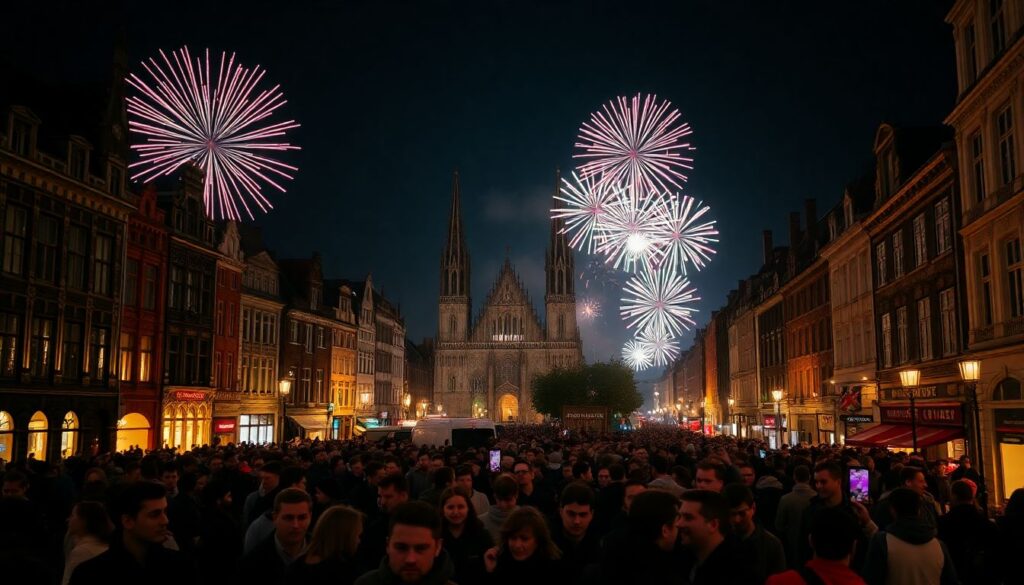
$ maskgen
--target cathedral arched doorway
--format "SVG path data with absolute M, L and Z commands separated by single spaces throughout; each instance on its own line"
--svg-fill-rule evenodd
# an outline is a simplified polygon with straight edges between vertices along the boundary
M 512 394 L 504 394 L 499 401 L 499 405 L 500 421 L 503 422 L 519 420 L 519 400 Z

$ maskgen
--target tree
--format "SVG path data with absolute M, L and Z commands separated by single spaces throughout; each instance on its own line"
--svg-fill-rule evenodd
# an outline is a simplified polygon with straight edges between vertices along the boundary
M 637 392 L 632 370 L 619 361 L 586 364 L 571 368 L 555 368 L 546 374 L 535 376 L 533 380 L 532 405 L 537 412 L 560 418 L 564 405 L 597 406 L 609 407 L 610 414 L 620 413 L 626 415 L 640 408 L 643 402 L 642 396 Z

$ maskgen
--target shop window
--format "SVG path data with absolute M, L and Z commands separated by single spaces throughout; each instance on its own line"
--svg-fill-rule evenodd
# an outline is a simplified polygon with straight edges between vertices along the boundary
M 12 461 L 14 424 L 13 419 L 9 413 L 5 411 L 0 411 L 0 459 L 7 461 Z
M 150 425 L 146 417 L 138 413 L 128 413 L 121 419 L 117 421 L 117 438 L 116 451 L 123 452 L 135 447 L 139 447 L 145 449 L 149 447 L 149 437 Z
M 62 422 L 61 439 L 61 457 L 66 458 L 76 454 L 78 452 L 79 436 L 79 420 L 77 416 L 73 411 L 66 413 Z
M 36 411 L 30 419 L 28 427 L 28 447 L 27 454 L 29 458 L 42 461 L 46 460 L 47 454 L 47 448 L 48 420 L 44 413 L 40 411 Z
M 1002 401 L 1018 401 L 1023 399 L 1022 394 L 1021 385 L 1019 381 L 1013 378 L 1005 378 L 998 384 L 993 392 L 993 400 Z

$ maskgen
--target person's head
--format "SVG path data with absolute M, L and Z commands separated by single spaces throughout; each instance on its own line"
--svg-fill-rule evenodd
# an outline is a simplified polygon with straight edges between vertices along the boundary
M 827 501 L 842 497 L 842 483 L 843 469 L 836 461 L 824 461 L 817 464 L 814 471 L 814 487 L 820 497 Z
M 203 489 L 201 493 L 201 501 L 203 505 L 209 508 L 218 508 L 226 511 L 230 509 L 233 501 L 230 483 L 223 479 L 216 478 L 209 481 Z
M 28 490 L 29 484 L 27 476 L 17 470 L 13 470 L 5 473 L 3 477 L 2 492 L 2 497 L 14 499 L 24 499 Z
M 364 474 L 369 485 L 377 486 L 382 479 L 386 476 L 383 463 L 379 461 L 370 461 L 364 465 Z
M 923 470 L 917 467 L 905 466 L 900 472 L 900 482 L 902 486 L 912 490 L 922 495 L 927 489 L 927 482 Z
M 725 482 L 725 465 L 718 461 L 713 459 L 705 459 L 698 463 L 696 472 L 695 487 L 700 490 L 708 490 L 716 492 L 720 492 L 724 486 Z
M 696 489 L 684 492 L 682 496 L 682 503 L 680 507 L 680 522 L 679 531 L 682 544 L 691 548 L 700 549 L 713 544 L 719 539 L 723 537 L 728 515 L 728 510 L 726 502 L 722 495 L 714 491 Z
M 386 513 L 393 513 L 398 506 L 408 501 L 409 497 L 409 490 L 407 481 L 404 476 L 400 475 L 388 474 L 378 482 L 378 490 L 381 507 Z
M 561 472 L 563 480 L 568 481 L 573 479 L 573 464 L 567 461 L 561 464 Z
M 636 496 L 648 490 L 644 481 L 632 479 L 626 482 L 624 486 L 623 505 L 623 510 L 629 513 L 631 505 Z
M 612 482 L 621 482 L 625 480 L 626 476 L 626 471 L 624 466 L 618 463 L 614 463 L 608 466 L 609 475 Z
M 107 476 L 103 469 L 99 467 L 93 467 L 86 471 L 83 480 L 83 484 L 87 484 L 95 482 L 100 482 L 105 486 L 107 483 Z
M 848 563 L 853 554 L 856 541 L 860 531 L 856 521 L 850 514 L 839 508 L 822 508 L 815 513 L 812 519 L 809 540 L 815 558 Z
M 298 488 L 305 491 L 306 485 L 305 470 L 296 464 L 291 466 L 285 467 L 281 471 L 279 488 Z
M 166 462 L 161 468 L 161 474 L 160 478 L 169 494 L 177 490 L 179 478 L 179 469 L 177 464 L 173 462 Z
M 270 461 L 261 468 L 258 473 L 260 480 L 260 487 L 264 493 L 269 493 L 277 488 L 280 482 L 282 468 L 282 464 L 277 461 Z
M 431 461 L 429 453 L 423 452 L 418 455 L 416 468 L 422 471 L 428 471 L 430 468 L 430 461 Z
M 604 488 L 608 486 L 611 482 L 611 475 L 608 467 L 602 467 L 598 469 L 597 478 L 598 485 L 600 488 Z
M 435 489 L 442 490 L 452 487 L 455 482 L 455 474 L 453 468 L 444 466 L 433 471 L 433 484 Z
M 650 463 L 655 475 L 660 476 L 668 474 L 670 466 L 670 464 L 667 458 L 657 454 L 650 458 Z
M 533 484 L 533 471 L 531 465 L 525 461 L 517 461 L 513 467 L 513 472 L 520 487 L 529 486 Z
M 797 465 L 793 470 L 793 478 L 796 483 L 807 484 L 810 482 L 811 473 L 809 467 L 805 465 Z
M 362 477 L 365 470 L 364 462 L 361 456 L 357 455 L 349 459 L 348 466 L 349 472 L 355 477 Z
M 496 505 L 500 508 L 505 509 L 510 509 L 515 506 L 519 493 L 517 480 L 508 474 L 502 474 L 495 478 L 492 485 L 492 490 Z
M 222 456 L 218 455 L 213 455 L 208 461 L 208 469 L 211 474 L 217 474 L 223 469 L 224 465 L 224 461 Z
M 444 525 L 450 527 L 460 527 L 464 526 L 469 522 L 475 525 L 477 514 L 471 500 L 470 494 L 460 487 L 451 487 L 444 490 L 441 495 L 439 502 L 441 512 Z
M 307 492 L 298 488 L 285 488 L 274 497 L 272 517 L 277 538 L 283 546 L 294 546 L 302 543 L 308 530 L 312 515 L 312 500 Z
M 921 497 L 919 493 L 913 489 L 904 487 L 893 490 L 888 496 L 889 506 L 894 519 L 913 519 L 919 517 L 921 509 Z
M 363 514 L 349 506 L 341 505 L 333 505 L 323 512 L 317 521 L 313 531 L 307 554 L 323 560 L 330 559 L 354 559 L 363 528 Z
M 737 466 L 744 486 L 752 489 L 754 487 L 756 480 L 756 473 L 753 465 L 749 463 L 743 463 Z
M 472 494 L 473 490 L 473 467 L 469 464 L 462 464 L 455 468 L 455 485 L 468 493 Z
M 68 521 L 68 533 L 76 537 L 91 536 L 105 542 L 113 530 L 113 526 L 105 507 L 100 502 L 82 501 L 74 506 Z
M 746 535 L 754 531 L 754 518 L 756 507 L 753 494 L 748 486 L 741 484 L 731 484 L 724 487 L 722 494 L 729 509 L 729 522 L 734 531 L 741 535 Z
M 968 455 L 962 455 L 959 460 L 959 466 L 966 469 L 970 469 L 972 464 L 971 459 Z
M 523 506 L 513 511 L 506 520 L 501 529 L 501 548 L 509 553 L 512 558 L 517 561 L 524 561 L 536 555 L 543 559 L 556 559 L 560 557 L 560 552 L 552 540 L 546 520 L 537 509 L 530 506 Z
M 560 515 L 563 532 L 572 539 L 578 540 L 584 538 L 593 518 L 593 508 L 596 498 L 592 489 L 585 483 L 581 481 L 573 481 L 563 489 L 560 500 Z
M 954 482 L 950 485 L 951 501 L 951 505 L 976 505 L 975 498 L 975 493 L 969 481 L 961 479 Z
M 384 459 L 384 471 L 386 475 L 402 475 L 402 470 L 399 459 L 391 454 Z
M 418 583 L 432 570 L 435 559 L 442 551 L 441 530 L 441 520 L 434 508 L 425 502 L 414 501 L 403 503 L 395 507 L 389 522 L 389 536 L 387 544 L 387 553 L 389 569 L 404 583 Z
M 578 461 L 572 465 L 572 478 L 589 482 L 593 480 L 593 477 L 590 464 L 585 461 Z
M 651 543 L 663 550 L 671 550 L 677 541 L 679 533 L 679 499 L 667 491 L 653 489 L 644 491 L 634 497 L 629 509 L 627 520 L 630 534 L 646 543 Z
M 436 453 L 431 456 L 430 463 L 430 470 L 434 471 L 444 466 L 446 462 L 443 453 Z
M 167 497 L 167 490 L 162 483 L 147 481 L 140 481 L 129 485 L 120 493 L 116 501 L 115 511 L 125 538 L 130 538 L 138 542 L 162 544 L 168 538 Z

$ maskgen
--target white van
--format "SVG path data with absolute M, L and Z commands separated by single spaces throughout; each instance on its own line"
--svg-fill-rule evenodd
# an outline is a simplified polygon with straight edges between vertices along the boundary
M 452 446 L 456 448 L 463 449 L 471 447 L 478 448 L 487 446 L 489 440 L 496 436 L 494 421 L 484 418 L 454 418 L 442 417 L 440 418 L 428 418 L 417 421 L 412 433 L 412 443 L 417 446 L 432 446 L 437 447 Z

